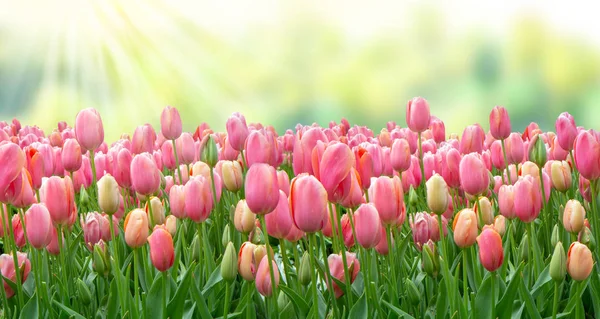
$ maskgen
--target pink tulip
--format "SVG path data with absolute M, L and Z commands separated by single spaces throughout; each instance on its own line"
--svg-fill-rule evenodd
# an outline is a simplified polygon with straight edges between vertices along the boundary
M 499 190 L 498 195 L 498 205 L 500 214 L 509 219 L 515 219 L 516 215 L 514 204 L 515 198 L 515 187 L 511 185 L 502 185 Z
M 102 232 L 100 224 L 101 215 L 96 212 L 92 212 L 87 214 L 84 220 L 82 216 L 81 224 L 83 232 L 84 243 L 86 244 L 87 248 L 91 251 L 93 250 L 93 246 L 97 243 L 102 239 Z M 109 227 L 109 224 L 105 224 Z
M 333 202 L 337 202 L 341 200 L 341 195 L 338 191 L 341 185 L 348 177 L 355 162 L 354 154 L 350 148 L 346 144 L 340 143 L 336 143 L 327 147 L 324 152 L 319 167 L 320 172 L 319 174 L 320 180 L 327 192 L 329 201 Z
M 267 163 L 276 166 L 277 158 L 279 151 L 278 143 L 272 133 L 266 130 L 257 130 L 250 133 L 247 138 L 245 147 L 247 167 L 250 167 L 257 163 Z
M 393 178 L 383 176 L 376 179 L 371 185 L 369 192 L 369 197 L 371 201 L 375 206 L 378 212 L 382 224 L 387 225 L 402 225 L 406 216 L 406 209 L 404 203 L 404 196 L 402 184 L 397 176 Z
M 58 244 L 58 233 L 55 227 L 52 227 L 51 238 L 50 242 L 46 247 L 47 251 L 51 254 L 55 256 L 59 255 L 61 250 Z M 65 242 L 64 235 L 62 235 L 63 251 L 65 248 Z
M 11 183 L 5 191 L 5 195 L 9 203 L 18 208 L 24 208 L 36 202 L 34 191 L 31 184 L 31 177 L 28 171 L 24 168 L 23 168 L 20 175 Z
M 245 186 L 246 198 L 248 206 L 253 213 L 260 215 L 264 215 L 273 211 L 277 206 L 279 199 L 279 189 L 276 170 L 271 166 L 264 163 L 258 163 L 251 166 L 246 175 Z
M 0 257 L 0 272 L 2 276 L 6 278 L 3 282 L 3 286 L 6 298 L 11 298 L 15 293 L 10 286 L 7 281 L 8 280 L 12 281 L 13 283 L 16 282 L 16 272 L 14 260 L 14 256 L 7 254 L 2 254 Z M 27 257 L 27 253 L 16 252 L 17 256 L 17 263 L 21 276 L 20 275 L 21 282 L 20 284 L 24 283 L 27 279 L 31 270 L 31 264 Z
M 500 106 L 495 106 L 492 110 L 489 116 L 490 127 L 490 131 L 493 137 L 498 140 L 502 140 L 507 138 L 511 132 L 511 124 L 509 116 L 507 111 L 504 107 Z
M 257 269 L 263 259 L 267 259 L 266 256 L 266 250 L 264 245 L 256 245 L 252 243 L 247 241 L 247 242 L 242 243 L 238 255 L 238 271 L 241 277 L 248 281 L 254 281 L 257 271 Z
M 44 204 L 33 204 L 27 211 L 25 214 L 24 219 L 29 242 L 35 249 L 41 249 L 47 246 L 51 240 L 52 226 L 52 222 L 49 211 Z
M 91 185 L 92 181 L 92 174 L 91 165 L 88 157 L 84 156 L 82 159 L 82 165 L 79 170 L 75 171 L 73 174 L 73 185 L 76 193 L 80 192 L 82 185 L 84 189 L 87 188 Z
M 475 153 L 471 153 L 464 156 L 461 161 L 459 169 L 461 185 L 466 193 L 473 195 L 481 194 L 487 191 L 490 182 L 489 173 L 482 160 Z
M 563 150 L 569 151 L 573 149 L 574 143 L 578 133 L 574 118 L 567 112 L 562 112 L 558 117 L 555 123 L 555 127 L 557 136 L 558 143 Z
M 382 226 L 380 229 L 381 238 L 375 248 L 378 254 L 383 255 L 388 255 L 389 251 L 388 243 L 386 237 L 386 232 L 385 227 Z M 392 234 L 390 234 L 391 236 L 391 241 L 393 247 L 394 245 L 394 239 Z
M 458 150 L 454 148 L 450 148 L 445 154 L 440 152 L 441 162 L 441 170 L 442 176 L 446 182 L 449 187 L 454 188 L 458 188 L 460 185 L 460 170 L 461 156 Z
M 467 248 L 475 244 L 478 233 L 478 223 L 476 214 L 473 210 L 469 209 L 462 209 L 454 218 L 453 225 L 454 236 L 454 240 L 457 246 L 461 248 Z
M 184 193 L 185 186 L 181 185 L 173 185 L 170 189 L 169 193 L 169 197 L 170 209 L 171 213 L 178 218 L 181 219 L 185 218 L 185 208 L 184 210 L 185 202 L 185 191 Z
M 371 183 L 371 179 L 374 175 L 374 164 L 373 158 L 367 150 L 361 146 L 360 146 L 356 148 L 355 147 L 354 151 L 356 162 L 355 166 L 358 173 L 360 177 L 361 185 L 363 189 L 368 189 Z
M 77 171 L 81 167 L 82 161 L 82 151 L 80 146 L 76 139 L 67 139 L 64 143 L 62 150 L 61 158 L 62 160 L 62 164 L 65 170 L 69 172 L 73 172 Z
M 145 211 L 141 209 L 133 209 L 127 216 L 124 222 L 124 230 L 125 240 L 128 246 L 135 249 L 140 247 L 146 244 L 148 235 L 148 219 L 147 215 Z
M 153 128 L 150 124 L 147 124 L 136 127 L 132 139 L 132 150 L 131 148 L 133 154 L 140 154 L 145 152 L 152 153 L 157 136 Z
M 161 132 L 164 137 L 168 140 L 172 140 L 176 139 L 181 135 L 182 131 L 182 121 L 180 115 L 178 111 L 175 107 L 167 106 L 162 111 L 160 120 L 161 126 Z
M 160 174 L 150 154 L 144 153 L 135 156 L 131 162 L 130 171 L 133 189 L 138 193 L 142 195 L 150 195 L 155 193 L 159 190 L 161 181 Z
M 63 225 L 67 224 L 71 213 L 75 207 L 73 183 L 69 177 L 67 176 L 63 178 L 53 176 L 44 181 L 40 190 L 40 201 L 45 204 L 55 225 Z
M 226 125 L 227 133 L 229 142 L 232 148 L 238 151 L 242 151 L 249 133 L 245 118 L 241 113 L 236 112 L 227 120 Z
M 289 200 L 290 206 L 290 210 L 292 218 L 296 227 L 301 230 L 308 233 L 313 233 L 319 231 L 324 227 L 327 215 L 327 192 L 321 183 L 313 176 L 306 174 L 301 174 L 293 179 L 291 183 Z
M 365 197 L 364 199 L 359 173 L 353 168 L 351 168 L 351 171 L 346 178 L 339 186 L 334 196 L 337 198 L 340 198 L 339 203 L 341 206 L 349 208 L 353 208 L 365 202 Z
M 263 258 L 258 267 L 258 269 L 256 272 L 256 277 L 255 284 L 258 292 L 262 295 L 266 297 L 271 297 L 273 290 L 270 273 L 268 258 Z M 272 265 L 274 276 L 274 281 L 276 286 L 278 286 L 280 279 L 278 267 L 275 261 L 273 259 Z
M 502 239 L 500 235 L 490 226 L 485 226 L 481 234 L 477 237 L 477 241 L 479 248 L 479 257 L 481 263 L 488 271 L 492 272 L 498 269 L 502 265 L 504 257 L 503 249 L 502 244 Z
M 434 116 L 431 116 L 430 129 L 432 133 L 434 141 L 439 144 L 446 140 L 445 128 L 445 125 L 443 121 L 438 118 Z
M 525 147 L 523 141 L 521 137 L 518 133 L 511 133 L 505 142 L 505 148 L 507 156 L 507 161 L 511 164 L 517 164 L 521 163 L 524 159 L 525 155 Z
M 504 169 L 506 164 L 504 160 L 502 148 L 501 143 L 499 140 L 495 140 L 497 141 L 493 142 L 490 149 L 491 153 L 491 159 L 493 166 L 497 169 L 502 170 Z
M 294 143 L 293 158 L 293 164 L 294 174 L 297 175 L 304 173 L 314 174 L 312 164 L 311 158 L 313 150 L 319 141 L 326 143 L 328 141 L 326 136 L 320 128 L 311 128 L 302 134 L 298 134 Z
M 594 263 L 592 253 L 590 249 L 585 245 L 578 242 L 573 242 L 570 246 L 568 251 L 567 258 L 567 270 L 572 279 L 576 281 L 582 281 L 588 278 L 591 273 L 593 269 Z
M 132 185 L 131 170 L 131 166 L 133 159 L 131 152 L 127 148 L 123 148 L 116 152 L 116 158 L 113 158 L 113 175 L 118 183 L 122 188 L 130 188 Z
M 474 152 L 481 153 L 483 149 L 483 145 L 485 137 L 485 133 L 482 128 L 482 127 L 478 124 L 468 126 L 464 129 L 462 137 L 460 141 L 460 151 L 462 154 L 466 154 Z
M 151 235 L 148 237 L 148 241 L 150 249 L 150 258 L 152 263 L 157 270 L 164 272 L 171 268 L 173 266 L 175 257 L 174 253 L 174 249 L 173 240 L 171 235 L 164 227 L 158 226 L 154 228 L 154 229 Z
M 393 143 L 390 155 L 391 164 L 393 169 L 398 172 L 403 172 L 409 169 L 411 162 L 411 151 L 407 139 L 396 139 Z
M 0 163 L 11 163 L 11 165 L 0 165 L 0 201 L 5 202 L 4 195 L 5 190 L 7 189 L 11 182 L 21 175 L 22 169 L 25 167 L 26 161 L 25 155 L 18 145 L 11 143 L 0 144 Z
M 19 215 L 13 215 L 12 220 L 12 230 L 15 243 L 15 245 L 19 248 L 23 248 L 26 244 L 26 238 L 24 232 L 24 228 L 21 222 Z
M 161 151 L 160 153 L 162 158 L 162 162 L 165 167 L 170 170 L 174 170 L 177 166 L 176 165 L 176 161 L 173 146 L 173 141 L 171 140 L 166 140 L 161 146 Z
M 184 185 L 184 211 L 186 216 L 196 223 L 204 222 L 209 216 L 214 206 L 210 182 L 202 176 L 194 176 Z
M 194 162 L 196 155 L 196 150 L 194 140 L 191 133 L 183 132 L 180 137 L 175 140 L 175 145 L 177 149 L 177 154 L 180 164 L 190 164 Z
M 424 131 L 428 129 L 431 120 L 430 109 L 427 100 L 420 97 L 416 97 L 408 102 L 406 112 L 406 119 L 407 125 L 411 131 L 419 133 Z
M 274 238 L 281 239 L 285 238 L 294 223 L 290 210 L 288 198 L 284 192 L 280 190 L 278 195 L 280 195 L 278 204 L 274 211 L 266 215 L 265 217 L 267 233 Z
M 589 131 L 583 131 L 576 137 L 574 144 L 574 153 L 577 170 L 579 171 L 582 176 L 589 180 L 593 181 L 600 178 L 600 143 L 596 137 Z
M 541 211 L 542 203 L 541 193 L 539 187 L 536 183 L 540 184 L 536 179 L 530 176 L 526 176 L 525 178 L 516 182 L 514 188 L 514 208 L 516 216 L 521 220 L 526 223 L 530 222 L 536 219 L 540 212 Z
M 35 148 L 29 145 L 25 150 L 26 156 L 26 167 L 28 171 L 31 178 L 31 186 L 35 189 L 39 189 L 41 185 L 41 179 L 45 176 L 45 172 L 44 161 L 41 153 Z
M 82 110 L 77 114 L 76 119 L 75 128 L 74 128 L 76 137 L 84 153 L 88 150 L 93 151 L 101 145 L 104 140 L 104 131 L 101 117 L 97 110 L 93 108 L 88 108 L 83 110 Z
M 381 223 L 379 218 L 379 214 L 374 204 L 363 204 L 354 212 L 354 221 L 357 241 L 362 246 L 367 249 L 375 247 L 379 242 L 381 238 L 380 227 L 381 229 Z
M 346 256 L 347 268 L 345 268 L 341 254 L 330 254 L 327 261 L 330 269 L 331 276 L 344 283 L 345 273 L 347 271 L 349 272 L 350 282 L 353 283 L 357 276 L 360 270 L 360 264 L 358 259 L 354 253 L 346 252 Z M 340 287 L 334 282 L 336 281 L 331 280 L 333 287 L 327 287 L 331 290 L 332 288 L 336 298 L 341 297 L 344 293 Z M 329 286 L 329 279 L 327 283 Z

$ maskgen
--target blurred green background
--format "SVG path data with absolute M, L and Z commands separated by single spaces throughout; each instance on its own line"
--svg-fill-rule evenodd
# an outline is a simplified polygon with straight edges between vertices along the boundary
M 223 130 L 226 118 L 235 110 L 244 113 L 248 121 L 272 124 L 280 133 L 298 123 L 327 125 L 329 121 L 347 117 L 352 124 L 368 125 L 377 133 L 390 119 L 404 125 L 406 101 L 415 96 L 425 96 L 430 102 L 432 113 L 446 122 L 447 133 L 460 131 L 465 126 L 479 121 L 487 129 L 489 112 L 494 105 L 503 105 L 509 110 L 514 130 L 522 130 L 530 121 L 537 121 L 545 129 L 553 129 L 556 117 L 564 110 L 573 114 L 578 125 L 599 129 L 600 114 L 600 25 L 594 14 L 594 3 L 579 4 L 576 15 L 568 4 L 528 1 L 526 5 L 516 1 L 488 4 L 471 1 L 442 2 L 432 1 L 214 1 L 122 1 L 80 0 L 4 2 L 0 15 L 0 116 L 5 122 L 17 116 L 24 124 L 36 124 L 48 133 L 60 119 L 72 123 L 78 110 L 93 106 L 101 112 L 109 142 L 124 132 L 131 134 L 136 126 L 148 122 L 158 128 L 160 112 L 165 105 L 173 105 L 181 111 L 186 130 L 193 130 L 202 122 L 208 122 L 214 130 Z

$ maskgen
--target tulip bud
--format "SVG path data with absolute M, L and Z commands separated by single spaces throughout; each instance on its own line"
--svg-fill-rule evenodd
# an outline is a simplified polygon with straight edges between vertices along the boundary
M 265 244 L 265 236 L 261 228 L 257 227 L 255 227 L 249 234 L 249 241 L 253 243 L 258 245 L 261 244 Z
M 149 226 L 152 230 L 156 225 L 160 225 L 164 224 L 166 219 L 165 214 L 165 209 L 163 204 L 161 200 L 157 197 L 152 196 L 145 206 L 145 210 L 148 215 L 150 223 Z
M 432 277 L 436 278 L 440 268 L 439 261 L 439 257 L 435 248 L 435 246 L 431 240 L 430 242 L 423 246 L 422 253 L 422 266 L 425 272 Z
M 221 173 L 223 178 L 223 183 L 227 189 L 232 192 L 238 191 L 243 185 L 243 173 L 241 165 L 238 161 L 222 161 Z
M 47 246 L 51 239 L 52 227 L 52 221 L 49 213 L 45 205 L 41 204 L 33 204 L 27 211 L 24 217 L 25 227 L 30 245 L 37 249 L 41 249 Z M 1 222 L 0 223 L 0 227 L 2 227 Z
M 86 306 L 90 304 L 91 302 L 91 293 L 88 286 L 79 278 L 78 278 L 76 282 L 79 300 L 82 304 Z
M 177 218 L 173 215 L 168 215 L 164 223 L 164 226 L 171 235 L 173 237 L 175 236 L 177 229 Z
M 236 206 L 234 216 L 234 223 L 236 230 L 242 233 L 250 233 L 255 228 L 256 224 L 256 215 L 249 209 L 246 200 L 241 199 Z
M 356 211 L 354 214 L 355 234 L 357 240 L 360 245 L 367 249 L 375 247 L 379 242 L 381 238 L 381 224 L 378 212 L 373 204 L 362 204 Z
M 416 97 L 408 101 L 406 112 L 406 119 L 407 125 L 411 131 L 416 132 L 422 132 L 428 129 L 431 121 L 430 108 L 428 102 L 424 98 L 420 97 Z
M 94 150 L 100 146 L 104 140 L 104 131 L 101 117 L 97 110 L 93 108 L 88 108 L 80 111 L 77 115 L 74 129 L 76 138 L 79 143 L 82 150 L 84 152 L 88 150 Z
M 206 163 L 212 168 L 215 166 L 218 161 L 218 152 L 217 148 L 216 143 L 212 135 L 209 135 L 204 145 L 202 146 L 201 159 L 202 162 Z
M 554 252 L 551 259 L 549 268 L 549 272 L 552 279 L 558 282 L 562 282 L 566 274 L 567 267 L 566 262 L 566 256 L 561 242 L 558 242 L 555 246 Z
M 177 109 L 170 106 L 166 106 L 162 111 L 160 120 L 161 124 L 161 132 L 164 137 L 169 140 L 173 140 L 178 138 L 182 132 L 182 123 L 180 115 Z
M 444 213 L 448 207 L 448 189 L 447 185 L 445 181 L 439 174 L 435 174 L 428 180 L 426 184 L 427 192 L 427 202 L 430 209 L 433 213 L 440 214 Z
M 416 286 L 413 281 L 408 278 L 405 278 L 405 285 L 408 297 L 409 302 L 414 306 L 418 305 L 420 302 L 421 298 L 421 294 Z
M 229 242 L 226 247 L 221 264 L 221 276 L 226 282 L 231 283 L 237 276 L 237 263 L 238 265 L 237 257 L 237 253 L 234 246 L 232 242 Z
M 504 236 L 506 232 L 506 219 L 504 216 L 500 215 L 499 215 L 494 218 L 494 222 L 493 226 L 495 230 L 499 233 L 501 237 L 505 237 Z
M 576 281 L 582 281 L 588 278 L 593 268 L 593 263 L 594 263 L 591 251 L 588 247 L 578 242 L 573 242 L 570 246 L 567 256 L 567 270 L 572 279 Z
M 555 224 L 553 228 L 553 230 L 551 236 L 551 243 L 554 247 L 560 241 L 560 237 L 558 224 Z
M 298 270 L 298 278 L 300 282 L 302 285 L 307 286 L 311 281 L 311 274 L 312 268 L 310 262 L 310 256 L 307 251 L 305 251 L 301 259 Z
M 492 110 L 489 116 L 490 128 L 491 135 L 496 139 L 501 140 L 506 139 L 510 135 L 511 131 L 511 124 L 509 116 L 507 111 L 504 107 L 500 106 L 495 106 Z
M 528 238 L 528 234 L 525 233 L 522 238 L 521 242 L 519 246 L 519 255 L 521 259 L 523 262 L 527 262 L 528 261 L 529 249 L 528 243 L 529 239 Z
M 201 242 L 200 244 L 199 236 L 197 235 L 195 235 L 193 239 L 191 245 L 190 243 L 189 254 L 190 262 L 195 261 L 199 261 L 199 253 Z
M 245 183 L 246 201 L 250 210 L 256 214 L 264 215 L 273 211 L 276 207 L 279 201 L 279 188 L 276 170 L 270 165 L 263 163 L 257 163 L 251 166 L 247 173 Z
M 547 153 L 545 144 L 543 140 L 539 134 L 534 137 L 534 141 L 530 141 L 529 154 L 529 160 L 533 162 L 539 166 L 537 167 L 543 167 L 547 161 Z
M 412 207 L 416 207 L 416 206 L 418 203 L 418 196 L 414 188 L 411 186 L 409 190 L 409 203 Z
M 231 236 L 229 224 L 226 224 L 224 230 L 223 229 L 222 239 L 221 237 L 223 247 L 227 247 L 227 246 L 230 241 L 230 236 Z
M 578 200 L 570 200 L 566 203 L 563 215 L 563 225 L 566 231 L 575 234 L 579 233 L 583 229 L 584 225 L 584 221 L 586 213 L 584 208 Z
M 572 178 L 570 166 L 566 161 L 553 161 L 551 165 L 551 174 L 550 172 L 552 184 L 557 191 L 564 192 L 571 188 L 572 182 Z
M 321 230 L 325 225 L 327 213 L 328 198 L 326 189 L 323 186 L 314 176 L 306 174 L 301 174 L 294 178 L 291 183 L 289 199 L 291 216 L 296 227 L 301 230 L 308 233 L 313 233 Z
M 106 277 L 110 272 L 111 266 L 107 248 L 105 242 L 102 240 L 94 245 L 93 252 L 93 268 L 98 274 Z
M 594 237 L 591 233 L 590 229 L 586 226 L 579 234 L 578 237 L 578 241 L 587 246 L 591 249 L 589 250 L 594 250 L 596 247 L 596 242 Z

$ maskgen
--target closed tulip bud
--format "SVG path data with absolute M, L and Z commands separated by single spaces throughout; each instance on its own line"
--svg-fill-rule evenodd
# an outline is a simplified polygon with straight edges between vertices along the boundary
M 180 115 L 178 111 L 175 107 L 167 106 L 162 111 L 160 120 L 161 126 L 161 132 L 165 139 L 172 140 L 177 139 L 181 135 L 182 131 L 182 121 Z
M 558 224 L 555 224 L 551 235 L 551 245 L 556 246 L 556 245 L 560 240 L 560 236 Z
M 78 294 L 78 298 L 81 303 L 86 306 L 90 304 L 91 302 L 91 293 L 88 286 L 80 279 L 82 278 L 78 278 L 76 282 L 77 290 Z
M 581 131 L 575 140 L 574 147 L 574 156 L 577 169 L 582 176 L 589 180 L 595 180 L 600 178 L 600 142 L 597 137 L 593 135 L 591 131 Z
M 594 262 L 591 251 L 587 246 L 582 244 L 578 242 L 573 242 L 570 246 L 568 251 L 567 260 L 567 270 L 572 279 L 576 281 L 582 281 L 588 278 L 592 271 Z
M 115 213 L 119 210 L 120 200 L 120 193 L 118 184 L 115 178 L 109 174 L 105 174 L 97 183 L 98 191 L 98 204 L 101 210 L 106 214 L 111 215 Z
M 554 281 L 561 282 L 563 281 L 566 274 L 567 268 L 567 264 L 566 255 L 563 247 L 561 242 L 557 242 L 550 262 L 549 271 L 551 277 Z
M 500 106 L 495 106 L 492 110 L 489 117 L 490 126 L 490 130 L 491 134 L 495 139 L 500 140 L 506 139 L 511 133 L 511 124 L 509 116 L 507 111 L 504 107 Z
M 177 229 L 177 219 L 174 215 L 171 215 L 167 216 L 165 221 L 164 224 L 165 229 L 170 233 L 172 237 L 174 237 L 176 233 Z M 226 228 L 228 225 L 227 223 Z
M 439 272 L 440 267 L 439 262 L 439 256 L 436 249 L 435 244 L 430 240 L 427 244 L 423 245 L 423 248 L 421 252 L 423 270 L 431 277 L 435 278 Z
M 221 276 L 226 282 L 230 283 L 236 279 L 237 275 L 237 268 L 238 262 L 237 257 L 237 253 L 234 246 L 232 242 L 228 242 L 223 257 L 221 264 Z
M 420 302 L 421 298 L 421 294 L 416 286 L 413 281 L 408 278 L 405 278 L 405 285 L 408 297 L 409 302 L 414 306 L 418 305 Z
M 223 246 L 225 248 L 230 241 L 231 237 L 231 233 L 229 225 L 230 224 L 226 224 L 223 231 L 221 239 L 221 243 Z
M 235 192 L 241 189 L 243 185 L 243 171 L 241 166 L 238 161 L 224 161 L 221 168 L 222 175 L 223 179 L 223 183 L 227 189 L 232 192 Z
M 418 203 L 418 196 L 414 188 L 411 186 L 409 190 L 409 204 L 413 207 L 415 207 Z
M 62 150 L 61 155 L 62 164 L 65 170 L 69 172 L 74 172 L 80 169 L 82 162 L 82 151 L 80 146 L 76 139 L 67 139 L 64 143 Z
M 521 163 L 523 161 L 525 154 L 525 150 L 523 141 L 521 137 L 518 133 L 511 133 L 505 142 L 505 151 L 506 149 L 508 163 L 515 164 Z
M 505 237 L 504 236 L 506 232 L 506 219 L 505 217 L 501 215 L 497 215 L 494 219 L 494 223 L 493 226 L 495 230 L 499 233 L 501 237 Z
M 259 265 L 256 273 L 256 277 L 255 284 L 258 292 L 262 295 L 266 297 L 270 297 L 273 293 L 273 289 L 271 279 L 268 258 L 263 258 Z M 275 279 L 274 277 L 275 286 L 278 287 L 280 278 L 278 267 L 275 261 L 273 259 L 272 264 Z
M 302 257 L 297 272 L 298 270 L 298 278 L 301 284 L 305 286 L 307 286 L 311 281 L 311 276 L 312 268 L 310 262 L 310 256 L 307 251 L 305 251 Z
M 266 229 L 267 233 L 271 236 L 278 239 L 284 239 L 289 233 L 292 227 L 296 228 L 293 223 L 292 216 L 290 212 L 290 207 L 288 198 L 282 190 L 279 191 L 280 195 L 279 202 L 275 210 L 269 214 L 265 215 Z M 327 221 L 329 214 L 327 214 L 326 219 Z M 331 226 L 328 227 L 331 229 Z
M 193 261 L 199 261 L 200 256 L 199 251 L 201 243 L 200 244 L 199 236 L 195 235 L 193 239 L 191 245 L 190 243 L 189 254 L 190 262 Z
M 175 147 L 177 151 L 177 156 L 180 164 L 189 164 L 193 163 L 197 155 L 196 148 L 193 136 L 187 132 L 183 132 L 180 137 L 175 140 Z
M 526 262 L 528 261 L 529 253 L 529 248 L 528 244 L 529 244 L 528 234 L 526 232 L 523 236 L 518 248 L 519 254 L 521 261 Z
M 330 270 L 331 276 L 343 282 L 345 277 L 345 272 L 348 271 L 351 283 L 353 283 L 357 276 L 360 270 L 360 263 L 358 259 L 354 253 L 346 252 L 347 269 L 344 268 L 343 261 L 341 254 L 333 254 L 329 255 L 327 260 Z M 333 287 L 330 287 L 327 280 L 328 289 L 333 290 L 334 294 L 336 298 L 340 298 L 344 293 L 338 285 L 332 280 Z
M 479 224 L 479 228 L 483 228 L 484 225 L 492 225 L 494 222 L 494 214 L 490 200 L 486 197 L 481 196 L 477 199 L 475 203 L 474 210 L 477 215 L 477 219 Z
M 106 245 L 104 241 L 100 240 L 101 241 L 94 245 L 92 258 L 93 262 L 93 269 L 100 275 L 106 277 L 110 272 L 110 261 L 108 251 Z
M 577 200 L 570 200 L 566 203 L 563 215 L 563 225 L 566 231 L 575 234 L 579 233 L 583 229 L 584 225 L 584 221 L 586 213 L 584 208 L 581 203 Z
M 323 186 L 314 176 L 306 174 L 301 174 L 293 179 L 291 183 L 289 200 L 290 206 L 290 212 L 295 226 L 302 231 L 309 233 L 313 233 L 321 230 L 325 225 L 327 213 L 327 207 L 328 203 L 326 190 Z
M 138 248 L 144 245 L 147 241 L 149 227 L 148 224 L 148 218 L 146 212 L 140 209 L 133 209 L 127 216 L 124 222 L 124 226 L 125 238 L 127 244 L 132 248 Z
M 248 237 L 250 242 L 251 242 L 258 245 L 263 244 L 265 244 L 265 236 L 261 228 L 260 227 L 260 223 L 257 218 L 256 223 L 256 227 L 249 233 Z
M 245 200 L 241 199 L 238 203 L 235 209 L 234 223 L 236 230 L 242 233 L 250 233 L 255 228 L 256 224 L 256 216 L 249 208 Z
M 218 161 L 218 152 L 217 148 L 216 143 L 212 135 L 209 135 L 206 139 L 205 143 L 202 145 L 201 156 L 201 161 L 207 163 L 211 168 L 215 166 Z
M 20 216 L 15 214 L 12 218 L 12 229 L 13 233 L 14 241 L 17 247 L 20 248 L 24 247 L 26 244 L 26 239 L 24 233 L 24 227 L 19 217 Z
M 479 247 L 479 257 L 481 263 L 488 271 L 492 272 L 498 269 L 502 265 L 504 257 L 503 249 L 502 244 L 502 240 L 499 234 L 491 227 L 485 227 L 481 233 L 477 238 L 477 242 Z
M 415 97 L 408 102 L 406 112 L 406 119 L 407 125 L 411 131 L 416 132 L 422 132 L 428 129 L 430 124 L 431 119 L 430 110 L 427 100 L 421 97 Z
M 247 204 L 251 211 L 259 215 L 264 215 L 273 211 L 277 206 L 279 199 L 279 189 L 276 170 L 270 165 L 263 163 L 256 163 L 250 167 L 246 175 L 245 186 L 246 198 Z
M 543 140 L 540 135 L 536 135 L 532 141 L 530 141 L 529 152 L 529 160 L 534 163 L 539 167 L 543 167 L 547 160 L 547 153 L 545 144 Z
M 161 181 L 160 172 L 152 158 L 152 156 L 147 153 L 141 153 L 143 154 L 136 155 L 131 162 L 130 170 L 132 186 L 136 192 L 142 195 L 151 195 L 156 193 L 160 188 Z
M 30 245 L 37 249 L 41 249 L 47 246 L 51 239 L 52 227 L 52 221 L 49 212 L 44 204 L 33 204 L 27 211 L 24 218 L 27 234 Z
M 373 204 L 363 204 L 354 212 L 354 219 L 356 238 L 360 245 L 367 249 L 375 247 L 379 242 L 381 238 L 381 224 L 377 210 Z
M 464 156 L 460 162 L 459 170 L 460 178 L 460 182 L 465 192 L 472 195 L 476 195 L 481 194 L 487 191 L 490 183 L 489 173 L 482 160 L 474 153 L 471 153 Z
M 477 221 L 476 213 L 472 210 L 467 208 L 462 210 L 458 212 L 453 221 L 454 240 L 457 246 L 461 248 L 467 248 L 471 246 L 475 243 L 478 234 Z
M 594 237 L 591 232 L 589 227 L 585 226 L 583 229 L 578 235 L 578 241 L 587 246 L 591 249 L 589 250 L 594 250 L 596 247 L 596 242 Z
M 427 194 L 427 202 L 429 207 L 431 211 L 437 214 L 442 214 L 447 210 L 448 206 L 448 194 L 449 194 L 447 185 L 445 181 L 439 174 L 435 174 L 426 182 Z
M 174 253 L 174 249 L 173 240 L 171 234 L 163 227 L 158 226 L 154 228 L 152 234 L 148 238 L 149 248 L 150 246 L 150 258 L 152 263 L 158 270 L 162 272 L 166 271 L 173 266 L 174 260 L 175 258 Z
M 77 114 L 74 129 L 76 138 L 84 152 L 88 150 L 95 150 L 101 145 L 104 140 L 104 131 L 101 117 L 97 110 L 93 108 L 89 108 L 82 110 Z
M 514 187 L 511 185 L 502 185 L 499 190 L 498 195 L 498 205 L 500 214 L 509 219 L 514 219 L 516 216 L 514 205 L 515 196 Z
M 162 202 L 159 198 L 152 196 L 148 201 L 145 206 L 145 210 L 148 216 L 150 222 L 149 229 L 153 229 L 157 225 L 161 225 L 165 223 L 166 216 L 165 215 L 165 210 L 164 206 Z
M 6 278 L 2 281 L 6 298 L 11 298 L 15 293 L 7 282 L 9 280 L 15 283 L 17 278 L 16 274 L 17 268 L 20 273 L 21 284 L 25 282 L 30 272 L 31 268 L 31 264 L 27 257 L 27 253 L 16 252 L 17 256 L 17 263 L 18 267 L 15 269 L 14 255 L 4 254 L 0 255 L 0 269 L 1 275 Z

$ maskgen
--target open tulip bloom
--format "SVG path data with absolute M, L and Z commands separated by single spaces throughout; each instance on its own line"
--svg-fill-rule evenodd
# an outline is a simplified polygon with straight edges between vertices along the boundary
M 491 109 L 488 123 L 470 125 L 460 132 L 447 134 L 443 120 L 432 115 L 428 100 L 418 96 L 406 103 L 406 128 L 391 121 L 382 129 L 332 121 L 327 127 L 298 125 L 281 135 L 271 126 L 248 121 L 238 112 L 227 119 L 224 132 L 215 132 L 205 122 L 186 132 L 178 109 L 169 105 L 160 114 L 160 123 L 142 123 L 132 132 L 121 132 L 119 140 L 106 142 L 101 114 L 93 108 L 82 109 L 70 124 L 61 121 L 48 135 L 35 126 L 22 125 L 18 120 L 0 123 L 0 318 L 398 318 L 537 318 L 548 317 L 585 318 L 600 315 L 600 275 L 596 261 L 600 256 L 600 212 L 597 201 L 600 190 L 600 132 L 576 126 L 574 117 L 567 113 L 558 115 L 554 132 L 545 132 L 534 122 L 523 128 L 513 128 L 507 109 L 499 105 Z

